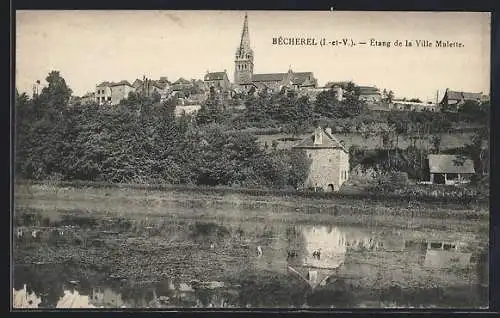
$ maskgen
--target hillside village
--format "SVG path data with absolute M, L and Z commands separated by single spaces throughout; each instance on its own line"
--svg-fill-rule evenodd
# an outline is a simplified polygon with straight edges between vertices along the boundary
M 235 76 L 230 76 L 226 70 L 207 71 L 202 79 L 178 79 L 172 82 L 165 76 L 152 80 L 145 76 L 132 80 L 105 81 L 97 83 L 94 90 L 80 97 L 71 95 L 68 100 L 69 106 L 88 107 L 95 104 L 101 109 L 110 109 L 139 103 L 143 112 L 143 101 L 147 100 L 162 107 L 173 107 L 175 116 L 187 125 L 207 125 L 218 124 L 223 131 L 251 132 L 264 151 L 305 151 L 309 164 L 309 172 L 304 184 L 295 188 L 306 188 L 323 191 L 339 191 L 357 177 L 382 180 L 380 171 L 409 174 L 409 178 L 420 184 L 463 185 L 477 177 L 482 178 L 488 174 L 488 133 L 484 129 L 489 129 L 489 96 L 482 93 L 464 92 L 446 88 L 444 95 L 434 101 L 424 101 L 414 98 L 396 98 L 393 90 L 361 85 L 347 81 L 330 81 L 321 87 L 312 71 L 297 72 L 291 68 L 282 73 L 254 74 L 254 53 L 250 43 L 248 18 L 245 14 L 241 37 L 234 56 Z M 34 88 L 33 101 L 42 90 L 38 81 Z M 395 185 L 393 178 L 385 183 Z

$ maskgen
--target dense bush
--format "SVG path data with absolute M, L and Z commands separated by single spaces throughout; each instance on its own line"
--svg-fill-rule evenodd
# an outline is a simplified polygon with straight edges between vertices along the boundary
M 17 177 L 34 180 L 76 180 L 121 183 L 154 183 L 213 185 L 265 186 L 275 188 L 290 186 L 295 187 L 307 173 L 307 161 L 304 155 L 290 151 L 277 151 L 267 152 L 260 148 L 255 136 L 249 133 L 228 130 L 220 122 L 224 121 L 223 111 L 215 98 L 204 104 L 205 109 L 194 118 L 187 116 L 175 117 L 175 103 L 161 103 L 151 98 L 134 94 L 117 106 L 105 107 L 78 104 L 68 107 L 66 97 L 71 92 L 57 72 L 47 78 L 49 85 L 40 96 L 30 99 L 24 94 L 16 96 L 16 159 L 15 164 Z

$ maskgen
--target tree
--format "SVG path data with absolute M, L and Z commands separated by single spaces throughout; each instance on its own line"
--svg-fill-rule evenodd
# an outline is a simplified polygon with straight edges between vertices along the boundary
M 61 76 L 59 71 L 51 71 L 46 78 L 48 85 L 42 89 L 42 91 L 39 97 L 40 103 L 43 105 L 50 105 L 51 108 L 55 109 L 60 110 L 68 105 L 70 99 L 72 94 L 72 90 L 68 87 L 63 77 Z
M 391 90 L 389 90 L 389 91 L 386 98 L 387 103 L 392 103 L 394 98 L 394 92 Z

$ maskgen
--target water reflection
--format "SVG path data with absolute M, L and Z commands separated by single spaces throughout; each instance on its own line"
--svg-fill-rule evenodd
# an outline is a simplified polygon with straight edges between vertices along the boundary
M 14 271 L 14 305 L 18 308 L 46 307 L 69 308 L 164 308 L 197 307 L 229 308 L 234 307 L 330 307 L 392 306 L 396 307 L 443 306 L 452 307 L 484 305 L 487 294 L 487 254 L 476 255 L 462 242 L 413 239 L 411 232 L 406 233 L 347 227 L 279 224 L 267 226 L 259 233 L 247 225 L 208 227 L 176 224 L 186 228 L 166 233 L 192 233 L 194 228 L 204 228 L 205 233 L 186 237 L 200 243 L 190 250 L 188 261 L 198 263 L 201 267 L 219 266 L 206 272 L 206 277 L 194 278 L 185 266 L 183 272 L 167 277 L 158 275 L 153 282 L 133 281 L 99 269 L 91 269 L 78 262 L 59 264 L 16 264 Z M 60 234 L 55 233 L 58 244 L 66 244 Z M 34 249 L 40 243 L 30 239 L 29 244 Z M 216 268 L 220 274 L 216 277 L 208 277 Z M 256 246 L 261 246 L 262 255 L 257 256 Z M 426 286 L 421 285 L 430 281 L 434 284 Z M 237 230 L 238 236 L 230 235 Z

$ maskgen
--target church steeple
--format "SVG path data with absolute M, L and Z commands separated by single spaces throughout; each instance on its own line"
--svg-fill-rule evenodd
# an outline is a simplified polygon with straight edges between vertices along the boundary
M 235 64 L 235 75 L 234 80 L 235 84 L 246 84 L 251 83 L 252 79 L 253 71 L 253 51 L 250 46 L 250 41 L 248 23 L 248 16 L 246 12 L 245 14 L 243 28 L 239 45 L 236 51 Z
M 250 41 L 248 27 L 248 16 L 246 12 L 245 14 L 243 28 L 241 38 L 239 50 L 245 52 L 251 51 L 250 45 Z

